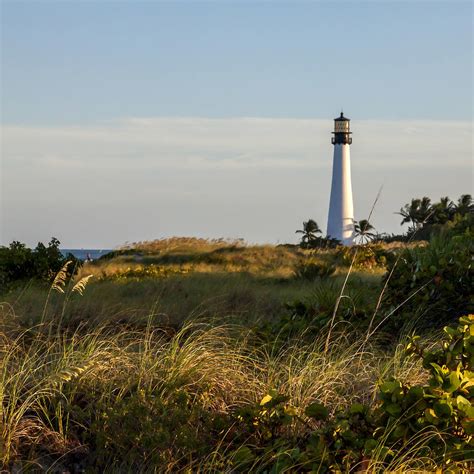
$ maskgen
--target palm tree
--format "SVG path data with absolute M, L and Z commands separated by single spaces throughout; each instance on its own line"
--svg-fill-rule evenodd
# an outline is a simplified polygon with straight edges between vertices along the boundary
M 453 208 L 454 204 L 447 196 L 441 198 L 439 202 L 434 204 L 431 208 L 431 213 L 428 219 L 430 223 L 437 224 L 444 224 L 449 221 L 452 217 L 453 213 Z
M 425 196 L 420 201 L 420 205 L 418 211 L 418 224 L 422 226 L 422 225 L 426 223 L 432 213 L 432 209 L 431 202 L 430 198 L 429 198 Z
M 375 230 L 373 226 L 369 222 L 368 220 L 364 219 L 359 221 L 354 221 L 354 229 L 355 237 L 359 239 L 361 244 L 367 243 L 374 239 L 376 235 L 372 230 Z
M 453 206 L 454 212 L 461 215 L 462 216 L 472 213 L 474 213 L 474 205 L 473 200 L 471 195 L 467 194 L 463 194 L 458 200 L 456 204 Z
M 403 218 L 400 225 L 411 222 L 413 227 L 415 228 L 417 224 L 418 220 L 418 213 L 420 205 L 420 199 L 412 199 L 410 204 L 406 204 L 397 214 L 401 215 Z
M 403 218 L 401 225 L 411 222 L 413 229 L 417 229 L 423 225 L 429 217 L 432 211 L 430 198 L 426 197 L 421 198 L 423 199 L 412 199 L 410 204 L 406 204 L 397 214 L 401 215 Z
M 303 234 L 301 241 L 302 244 L 307 244 L 314 240 L 317 238 L 317 234 L 321 234 L 322 232 L 319 227 L 317 223 L 313 219 L 309 219 L 309 220 L 303 223 L 303 230 L 298 230 L 295 232 Z

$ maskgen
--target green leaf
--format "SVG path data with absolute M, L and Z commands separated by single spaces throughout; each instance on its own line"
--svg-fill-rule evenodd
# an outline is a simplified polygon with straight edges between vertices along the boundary
M 434 410 L 431 408 L 427 408 L 424 413 L 425 417 L 425 418 L 428 422 L 433 424 L 435 425 L 439 423 L 439 419 L 436 414 Z
M 364 449 L 366 453 L 370 453 L 372 451 L 376 448 L 378 444 L 376 440 L 374 439 L 367 439 L 366 442 L 365 440 Z
M 423 387 L 419 386 L 414 386 L 409 389 L 407 393 L 407 397 L 410 403 L 412 404 L 422 399 L 423 399 L 424 393 Z
M 458 328 L 449 327 L 451 326 L 447 326 L 443 328 L 444 330 L 449 336 L 454 337 L 460 334 L 459 333 L 457 329 Z
M 237 449 L 234 453 L 232 457 L 234 465 L 240 466 L 244 465 L 249 464 L 255 459 L 255 455 L 249 447 L 245 446 L 241 446 L 241 447 Z
M 385 406 L 384 407 L 385 411 L 390 415 L 393 417 L 397 417 L 401 414 L 402 410 L 401 406 L 397 404 L 394 403 L 390 403 Z
M 264 396 L 260 402 L 260 406 L 263 406 L 270 402 L 273 398 L 271 395 L 267 394 L 268 395 Z
M 358 403 L 355 403 L 350 407 L 349 412 L 351 414 L 362 414 L 366 411 L 366 407 L 362 404 Z
M 465 419 L 461 421 L 461 424 L 465 431 L 467 435 L 471 436 L 474 435 L 474 419 L 470 418 L 471 419 Z
M 329 414 L 328 409 L 323 405 L 315 402 L 306 407 L 305 412 L 306 416 L 313 418 L 317 420 L 325 420 L 328 418 Z
M 385 394 L 390 394 L 396 391 L 398 392 L 401 388 L 401 385 L 399 381 L 388 381 L 381 384 L 380 387 L 381 392 Z
M 443 384 L 443 388 L 449 393 L 451 393 L 455 391 L 459 388 L 461 382 L 456 372 L 451 372 L 449 376 L 449 379 Z
M 393 432 L 393 436 L 395 439 L 399 439 L 404 438 L 408 430 L 408 427 L 404 425 L 398 425 Z
M 460 395 L 459 394 L 456 398 L 456 403 L 459 410 L 464 413 L 467 417 L 472 418 L 474 418 L 474 408 L 469 400 L 464 397 Z
M 451 416 L 453 412 L 452 406 L 447 402 L 445 401 L 441 401 L 434 403 L 433 407 L 435 412 L 437 416 L 443 418 L 447 418 Z

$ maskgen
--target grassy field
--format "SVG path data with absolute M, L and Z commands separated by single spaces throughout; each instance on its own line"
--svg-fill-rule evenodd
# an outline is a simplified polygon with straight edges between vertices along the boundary
M 346 445 L 334 459 L 311 451 L 308 439 L 357 403 L 374 410 L 379 406 L 379 385 L 392 377 L 412 385 L 425 383 L 429 377 L 418 360 L 402 356 L 409 327 L 396 334 L 374 329 L 387 314 L 379 307 L 386 267 L 370 257 L 357 266 L 335 250 L 310 251 L 291 246 L 248 246 L 241 242 L 174 239 L 134 244 L 103 259 L 85 264 L 72 282 L 58 274 L 52 286 L 30 282 L 18 286 L 3 296 L 0 310 L 2 422 L 0 436 L 0 458 L 7 470 L 49 472 L 328 472 L 336 471 L 401 472 L 435 471 L 443 461 L 432 446 L 437 433 L 429 429 L 389 442 L 391 425 L 366 455 L 354 456 Z M 330 270 L 328 275 L 314 278 L 299 271 L 309 263 Z M 312 415 L 306 408 L 316 402 L 328 410 L 323 419 Z M 440 335 L 435 332 L 424 335 L 426 346 L 433 346 Z M 396 257 L 401 245 L 388 245 L 383 251 Z M 302 304 L 307 313 L 298 312 Z

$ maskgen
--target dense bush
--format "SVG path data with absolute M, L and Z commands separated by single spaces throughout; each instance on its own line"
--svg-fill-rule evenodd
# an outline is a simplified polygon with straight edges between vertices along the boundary
M 391 319 L 390 324 L 396 327 L 401 327 L 405 322 L 412 321 L 416 318 L 419 324 L 431 326 L 439 326 L 460 315 L 473 310 L 473 294 L 472 290 L 473 274 L 472 256 L 474 249 L 473 232 L 468 228 L 463 235 L 442 234 L 432 238 L 430 244 L 424 247 L 407 248 L 402 253 L 400 259 L 389 267 L 385 279 L 387 289 L 384 299 L 384 306 L 388 312 L 400 308 Z
M 441 346 L 431 350 L 424 347 L 419 336 L 413 337 L 406 349 L 408 354 L 420 358 L 429 375 L 428 384 L 411 386 L 394 379 L 381 384 L 380 389 L 381 409 L 383 413 L 380 426 L 394 426 L 387 439 L 393 444 L 413 437 L 424 430 L 434 428 L 439 434 L 439 438 L 434 438 L 425 448 L 437 453 L 448 464 L 452 461 L 474 460 L 474 315 L 460 317 L 457 327 L 444 327 L 445 336 Z
M 428 374 L 428 383 L 421 385 L 411 385 L 393 378 L 380 384 L 378 392 L 379 403 L 374 410 L 357 402 L 347 410 L 336 412 L 331 418 L 326 406 L 316 402 L 307 406 L 303 413 L 291 405 L 287 396 L 272 390 L 257 405 L 237 410 L 236 421 L 239 425 L 238 440 L 246 440 L 234 453 L 234 463 L 236 468 L 243 471 L 253 465 L 257 460 L 266 465 L 267 472 L 280 472 L 298 466 L 299 472 L 348 472 L 354 469 L 361 469 L 371 472 L 385 472 L 391 470 L 392 462 L 404 464 L 395 460 L 395 454 L 402 459 L 418 442 L 417 455 L 420 459 L 426 457 L 445 467 L 458 466 L 452 472 L 472 472 L 474 453 L 474 315 L 460 317 L 458 327 L 445 327 L 445 338 L 440 347 L 429 350 L 421 346 L 419 337 L 414 337 L 406 348 L 406 357 L 420 357 Z M 311 433 L 303 437 L 292 436 L 287 427 L 296 424 L 302 424 L 314 427 Z
M 336 266 L 325 262 L 321 262 L 316 260 L 312 258 L 310 258 L 303 261 L 296 266 L 295 271 L 295 277 L 304 279 L 309 280 L 314 280 L 318 278 L 326 278 L 334 274 L 336 270 Z
M 403 218 L 401 224 L 407 223 L 411 224 L 408 230 L 407 235 L 410 240 L 428 240 L 442 229 L 450 225 L 455 222 L 466 218 L 472 220 L 474 216 L 474 203 L 470 194 L 464 194 L 459 197 L 456 203 L 450 200 L 449 197 L 442 197 L 438 202 L 432 203 L 430 197 L 417 198 L 413 199 L 398 212 Z
M 127 267 L 122 270 L 116 271 L 112 276 L 102 275 L 99 279 L 107 279 L 120 280 L 133 279 L 139 281 L 145 278 L 166 278 L 175 275 L 184 275 L 190 273 L 190 270 L 185 268 L 173 268 L 152 264 L 134 267 Z
M 341 241 L 337 239 L 328 237 L 323 237 L 317 236 L 307 242 L 300 244 L 301 248 L 312 249 L 331 249 L 336 248 L 341 245 Z
M 303 337 L 309 340 L 313 339 L 330 325 L 331 321 L 335 324 L 349 322 L 354 326 L 362 326 L 366 324 L 367 318 L 374 311 L 371 302 L 365 300 L 361 292 L 351 289 L 346 289 L 345 295 L 341 298 L 341 289 L 337 282 L 329 280 L 321 280 L 311 295 L 304 299 L 299 299 L 285 303 L 285 312 L 279 317 L 263 323 L 257 329 L 263 339 L 276 346 L 283 344 L 295 337 Z M 335 312 L 336 304 L 338 310 Z
M 70 254 L 64 257 L 59 249 L 60 241 L 53 237 L 47 246 L 40 242 L 35 249 L 30 249 L 24 244 L 17 241 L 12 242 L 8 247 L 0 247 L 0 291 L 6 289 L 8 285 L 15 281 L 22 280 L 37 279 L 46 281 L 50 281 L 68 261 L 72 261 L 73 265 L 69 265 L 69 272 L 74 272 L 80 264 L 80 261 Z
M 164 398 L 161 393 L 147 393 L 141 388 L 114 401 L 105 400 L 98 404 L 92 399 L 89 406 L 75 414 L 76 418 L 90 419 L 94 420 L 89 430 L 83 433 L 83 442 L 96 448 L 91 457 L 95 468 L 107 469 L 114 458 L 126 460 L 122 467 L 142 465 L 145 470 L 154 470 L 153 466 L 166 465 L 169 461 L 169 451 L 172 450 L 179 455 L 197 457 L 209 455 L 214 437 L 227 423 L 223 425 L 225 418 L 218 413 L 213 413 L 197 404 L 191 403 L 189 394 L 183 390 L 177 390 L 168 398 Z
M 378 244 L 371 244 L 369 245 L 364 245 L 348 247 L 340 246 L 336 252 L 336 256 L 343 265 L 348 266 L 352 264 L 354 268 L 364 268 L 369 269 L 377 267 L 383 267 L 394 260 L 394 254 L 384 249 L 382 245 Z

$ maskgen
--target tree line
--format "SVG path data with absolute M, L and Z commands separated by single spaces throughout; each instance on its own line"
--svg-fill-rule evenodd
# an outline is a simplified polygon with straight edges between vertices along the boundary
M 403 241 L 412 239 L 417 240 L 428 239 L 433 232 L 449 223 L 457 223 L 468 217 L 472 217 L 474 213 L 474 203 L 471 194 L 462 194 L 456 202 L 452 201 L 449 197 L 443 197 L 437 202 L 432 202 L 429 197 L 415 198 L 403 206 L 398 213 L 402 218 L 401 225 L 410 224 L 406 233 L 399 235 L 390 235 L 376 232 L 374 226 L 366 219 L 354 220 L 354 236 L 357 243 L 363 245 L 373 241 L 389 242 L 398 240 Z M 336 239 L 322 236 L 322 231 L 314 219 L 303 222 L 303 228 L 295 232 L 302 235 L 300 245 L 305 248 L 330 248 L 342 244 Z

